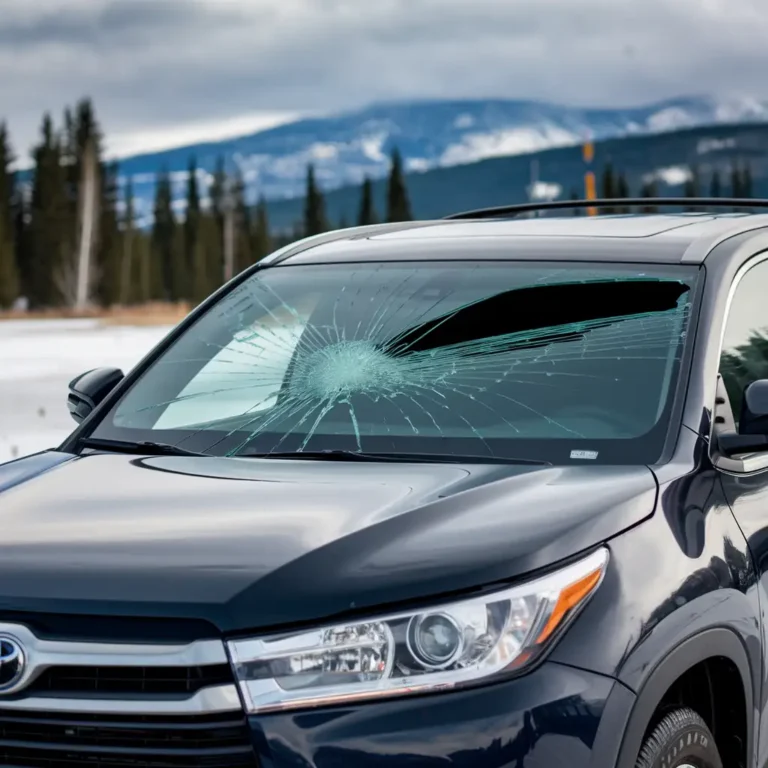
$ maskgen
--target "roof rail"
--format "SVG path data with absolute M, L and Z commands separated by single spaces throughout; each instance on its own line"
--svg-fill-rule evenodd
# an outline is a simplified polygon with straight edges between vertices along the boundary
M 533 202 L 467 211 L 446 216 L 443 220 L 478 219 L 487 219 L 509 217 L 515 217 L 521 214 L 530 212 L 565 209 L 607 208 L 676 206 L 686 207 L 690 209 L 722 207 L 731 208 L 768 208 L 768 199 L 754 198 L 728 198 L 724 197 L 710 198 L 689 197 L 679 198 L 646 197 L 642 198 L 624 198 L 589 200 L 566 200 L 543 202 Z

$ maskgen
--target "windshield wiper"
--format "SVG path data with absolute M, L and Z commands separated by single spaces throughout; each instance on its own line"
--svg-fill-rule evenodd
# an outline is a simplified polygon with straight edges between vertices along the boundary
M 208 456 L 205 454 L 191 451 L 169 444 L 149 441 L 137 442 L 124 441 L 95 438 L 80 438 L 79 443 L 85 447 L 110 451 L 154 455 L 199 456 Z
M 326 461 L 373 462 L 428 463 L 458 463 L 465 462 L 495 464 L 516 464 L 547 465 L 548 462 L 536 460 L 478 455 L 461 455 L 435 454 L 415 452 L 364 452 L 336 449 L 328 449 L 316 451 L 248 452 L 237 454 L 233 457 L 243 458 L 304 459 Z
M 337 449 L 328 449 L 316 451 L 299 451 L 247 452 L 234 455 L 232 458 L 253 458 L 298 459 L 329 461 L 421 463 L 457 463 L 466 462 L 491 464 L 548 465 L 549 462 L 537 460 L 479 455 L 454 455 L 411 452 L 361 452 Z M 135 442 L 93 438 L 83 438 L 78 442 L 85 447 L 111 451 L 152 455 L 166 455 L 202 457 L 211 455 L 187 450 L 170 444 L 150 441 Z

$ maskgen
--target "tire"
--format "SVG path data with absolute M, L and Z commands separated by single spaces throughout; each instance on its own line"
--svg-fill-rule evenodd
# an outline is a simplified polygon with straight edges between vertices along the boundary
M 686 765 L 695 768 L 722 768 L 722 762 L 714 739 L 709 729 L 701 717 L 689 708 L 682 708 L 671 712 L 665 716 L 645 741 L 636 764 L 636 768 L 681 768 Z

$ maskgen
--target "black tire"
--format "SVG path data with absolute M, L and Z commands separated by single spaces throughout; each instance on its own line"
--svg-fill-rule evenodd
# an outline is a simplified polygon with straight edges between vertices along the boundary
M 722 768 L 722 762 L 714 738 L 702 718 L 691 709 L 683 708 L 666 714 L 644 743 L 635 768 L 676 768 L 687 765 L 696 768 Z

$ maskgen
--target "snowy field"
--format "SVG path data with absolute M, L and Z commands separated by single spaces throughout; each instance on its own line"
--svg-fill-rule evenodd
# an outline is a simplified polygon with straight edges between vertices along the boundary
M 58 445 L 75 427 L 66 407 L 67 385 L 77 375 L 94 367 L 113 366 L 128 371 L 170 330 L 171 326 L 139 327 L 102 325 L 98 320 L 31 320 L 0 322 L 0 462 Z

